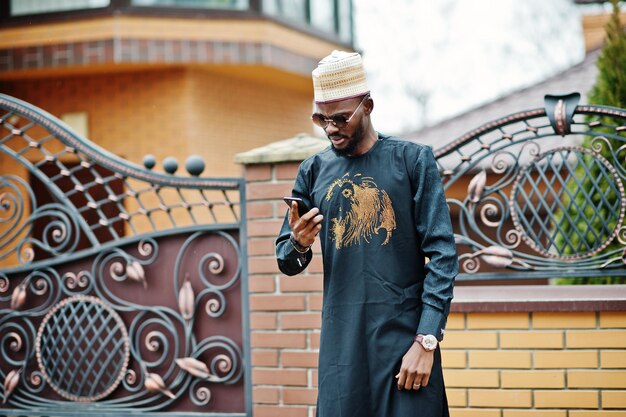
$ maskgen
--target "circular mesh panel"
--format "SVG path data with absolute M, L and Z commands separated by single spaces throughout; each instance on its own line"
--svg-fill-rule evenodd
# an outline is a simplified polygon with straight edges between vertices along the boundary
M 588 149 L 578 147 L 556 148 L 537 156 L 533 162 L 521 169 L 512 189 L 510 201 L 512 220 L 528 245 L 539 253 L 552 258 L 572 259 L 589 257 L 605 248 L 613 240 L 621 226 L 624 216 L 624 192 L 622 183 L 614 167 L 602 156 Z
M 125 373 L 129 357 L 129 345 L 127 331 L 119 315 L 110 307 L 97 298 L 88 296 L 75 296 L 66 299 L 54 306 L 44 318 L 37 335 L 36 352 L 39 367 L 50 387 L 63 397 L 73 401 L 85 402 L 97 400 L 107 396 L 117 387 Z

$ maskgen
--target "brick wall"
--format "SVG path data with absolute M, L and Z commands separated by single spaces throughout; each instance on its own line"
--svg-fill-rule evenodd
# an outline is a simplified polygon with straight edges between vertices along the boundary
M 491 299 L 496 311 L 488 312 L 489 301 L 470 305 L 464 302 L 463 293 L 468 287 L 457 286 L 442 353 L 445 379 L 452 417 L 622 417 L 626 416 L 626 307 L 626 286 L 614 287 L 622 296 L 619 304 L 585 303 L 566 305 L 547 301 L 539 307 L 532 303 L 510 303 L 508 308 L 499 295 Z M 317 245 L 313 262 L 303 274 L 290 278 L 279 273 L 274 256 L 274 240 L 281 226 L 286 207 L 281 197 L 290 194 L 298 162 L 247 165 L 245 171 L 248 196 L 248 232 L 253 400 L 255 417 L 313 417 L 315 412 L 322 281 L 321 256 Z M 528 288 L 540 296 L 546 289 Z M 521 301 L 530 298 L 514 289 Z
M 306 272 L 293 278 L 278 273 L 274 252 L 274 240 L 280 228 L 287 207 L 281 196 L 290 195 L 298 164 L 294 163 L 272 165 L 250 165 L 246 166 L 248 224 L 249 280 L 250 296 L 253 400 L 255 417 L 306 417 L 315 415 L 313 410 L 316 399 L 317 373 L 317 355 L 321 317 L 322 266 L 318 245 L 315 249 L 316 255 Z
M 144 155 L 151 153 L 157 157 L 158 165 L 155 170 L 162 171 L 161 162 L 167 156 L 177 157 L 179 164 L 179 174 L 185 175 L 184 161 L 191 154 L 199 154 L 206 160 L 206 169 L 202 176 L 230 177 L 241 175 L 241 167 L 233 161 L 237 153 L 266 144 L 278 138 L 289 137 L 301 132 L 312 132 L 312 124 L 309 119 L 311 107 L 311 92 L 287 88 L 268 78 L 258 82 L 200 68 L 173 68 L 116 73 L 90 74 L 52 78 L 13 80 L 0 82 L 0 91 L 33 104 L 58 117 L 67 112 L 87 112 L 89 128 L 89 139 L 109 151 L 141 165 Z M 281 77 L 277 71 L 266 76 Z M 0 175 L 5 171 L 0 166 Z
M 184 166 L 187 156 L 197 154 L 204 158 L 207 166 L 202 176 L 241 177 L 241 166 L 233 161 L 237 153 L 269 143 L 274 139 L 312 130 L 310 119 L 311 96 L 307 91 L 278 85 L 277 74 L 266 69 L 261 82 L 198 68 L 170 68 L 136 72 L 127 72 L 6 81 L 0 82 L 0 92 L 28 102 L 58 117 L 70 112 L 86 112 L 88 120 L 88 139 L 108 151 L 140 165 L 145 154 L 155 154 L 158 164 L 154 171 L 162 172 L 162 161 L 167 156 L 175 156 L 179 163 L 178 175 L 187 175 Z M 8 174 L 20 176 L 28 183 L 29 175 L 26 169 L 9 155 L 0 152 L 0 176 Z M 44 157 L 35 148 L 22 154 L 33 163 L 39 162 Z M 43 147 L 53 155 L 63 149 L 60 142 L 49 141 Z M 22 150 L 24 143 L 18 138 L 4 144 L 16 152 Z M 152 230 L 151 224 L 138 220 L 133 223 L 139 232 Z M 15 254 L 0 260 L 0 267 L 18 264 Z M 143 196 L 143 204 L 159 206 L 156 196 Z M 153 219 L 157 226 L 170 224 L 169 219 L 155 215 Z M 27 132 L 37 138 L 47 135 L 41 130 Z M 127 202 L 127 210 L 132 212 L 138 209 L 135 202 Z M 64 163 L 77 163 L 69 157 L 64 157 Z M 25 209 L 30 212 L 27 200 Z M 3 226 L 0 222 L 0 235 Z
M 446 338 L 442 345 L 445 381 L 453 416 L 481 416 L 513 417 L 530 416 L 579 417 L 626 415 L 626 311 L 570 311 L 566 312 L 537 312 L 451 313 Z

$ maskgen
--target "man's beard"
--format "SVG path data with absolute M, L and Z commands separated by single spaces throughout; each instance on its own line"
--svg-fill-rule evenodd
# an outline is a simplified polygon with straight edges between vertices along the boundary
M 334 145 L 331 140 L 331 148 L 337 156 L 347 157 L 348 156 L 353 156 L 354 152 L 358 146 L 363 140 L 364 136 L 364 130 L 360 125 L 354 132 L 348 143 L 346 147 L 342 149 L 336 149 Z M 348 138 L 345 136 L 341 135 L 342 138 Z M 330 136 L 327 135 L 329 139 L 330 141 Z

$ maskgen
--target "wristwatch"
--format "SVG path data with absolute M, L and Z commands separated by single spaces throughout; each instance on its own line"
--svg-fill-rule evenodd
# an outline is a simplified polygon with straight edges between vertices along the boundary
M 433 335 L 423 335 L 419 334 L 415 336 L 414 341 L 420 343 L 426 351 L 433 351 L 437 348 L 438 342 L 435 336 Z

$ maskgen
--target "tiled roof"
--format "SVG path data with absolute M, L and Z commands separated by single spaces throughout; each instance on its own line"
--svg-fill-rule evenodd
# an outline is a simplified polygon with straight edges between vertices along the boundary
M 583 62 L 572 67 L 565 71 L 539 83 L 519 90 L 459 115 L 416 131 L 406 133 L 400 136 L 408 140 L 429 145 L 436 149 L 452 141 L 465 133 L 490 121 L 525 110 L 544 107 L 544 94 L 565 94 L 578 91 L 582 96 L 580 104 L 587 103 L 586 95 L 595 82 L 597 74 L 596 62 L 600 52 L 600 48 L 588 54 Z

